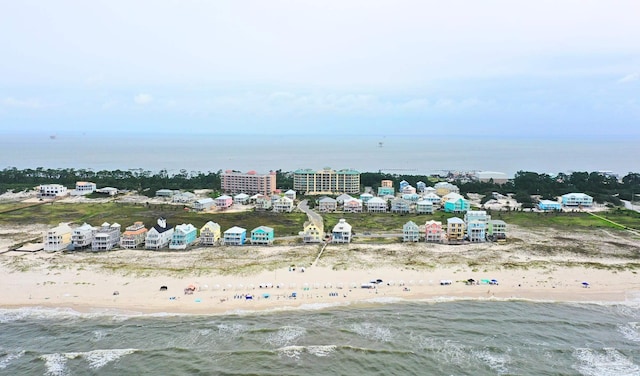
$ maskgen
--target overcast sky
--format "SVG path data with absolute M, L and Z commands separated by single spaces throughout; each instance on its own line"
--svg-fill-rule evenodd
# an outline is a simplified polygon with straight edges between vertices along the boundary
M 519 134 L 640 136 L 640 1 L 540 0 L 429 1 L 322 0 L 204 1 L 114 1 L 38 1 L 23 0 L 0 2 L 0 129 L 7 130 L 59 132 L 100 130 L 237 133 L 375 133 L 465 134 L 470 132 Z

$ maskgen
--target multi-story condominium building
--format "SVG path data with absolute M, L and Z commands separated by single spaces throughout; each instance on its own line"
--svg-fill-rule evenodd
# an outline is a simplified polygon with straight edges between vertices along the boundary
M 96 228 L 86 223 L 83 224 L 83 225 L 73 229 L 72 238 L 72 243 L 75 248 L 82 248 L 91 246 L 93 238 L 96 232 Z
M 428 242 L 440 243 L 443 241 L 444 235 L 442 224 L 440 221 L 431 220 L 426 222 L 425 227 L 425 241 Z
M 374 197 L 368 201 L 366 205 L 367 207 L 368 212 L 373 212 L 377 213 L 386 212 L 388 207 L 388 206 L 387 202 L 383 199 L 379 197 Z
M 262 245 L 272 244 L 274 239 L 274 229 L 270 227 L 264 226 L 259 226 L 251 231 L 251 243 L 254 244 L 264 244 Z
M 403 227 L 403 241 L 406 242 L 418 242 L 420 237 L 420 230 L 418 225 L 412 221 L 408 221 Z
M 336 171 L 329 168 L 327 168 L 317 171 L 309 169 L 302 169 L 294 171 L 294 190 L 308 194 L 337 193 L 343 193 L 354 194 L 360 192 L 360 173 L 354 170 L 346 169 Z
M 175 226 L 171 241 L 169 245 L 169 249 L 185 249 L 196 241 L 197 237 L 197 229 L 191 224 L 183 224 Z
M 465 230 L 465 224 L 463 220 L 457 217 L 447 218 L 447 237 L 450 242 L 461 242 L 464 240 Z
M 255 171 L 248 171 L 246 174 L 238 171 L 228 170 L 221 174 L 221 187 L 224 192 L 233 193 L 238 193 L 255 194 L 260 193 L 266 195 L 270 195 L 276 191 L 276 172 L 272 171 L 266 174 L 259 174 Z
M 79 181 L 80 182 L 76 182 L 75 188 L 76 189 L 71 192 L 72 195 L 85 195 L 90 194 L 96 191 L 96 184 L 91 182 Z
M 213 245 L 217 244 L 220 240 L 221 236 L 221 230 L 220 225 L 214 222 L 208 221 L 200 230 L 200 244 L 205 245 Z
M 174 230 L 172 227 L 168 226 L 165 218 L 159 218 L 156 225 L 148 231 L 145 240 L 145 248 L 157 250 L 168 246 L 172 238 Z
M 593 205 L 593 198 L 590 196 L 583 193 L 569 193 L 562 196 L 562 205 L 567 206 L 578 206 L 589 207 Z
M 40 185 L 38 191 L 38 197 L 43 198 L 54 198 L 67 196 L 69 193 L 66 187 L 59 184 L 48 184 L 44 185 Z
M 345 219 L 340 219 L 337 225 L 333 229 L 332 234 L 332 238 L 331 243 L 350 243 L 351 239 L 352 230 L 352 226 L 347 223 Z
M 324 236 L 323 223 L 321 222 L 317 223 L 314 221 L 306 221 L 303 226 L 303 230 L 300 234 L 303 238 L 303 243 L 317 243 L 322 241 Z
M 145 227 L 143 222 L 138 221 L 131 225 L 126 227 L 124 232 L 121 237 L 120 242 L 121 247 L 129 249 L 134 249 L 143 245 L 145 241 L 148 230 Z
M 246 229 L 236 226 L 224 231 L 223 240 L 223 245 L 241 245 L 245 244 L 246 240 Z
M 97 251 L 106 250 L 110 250 L 116 246 L 119 245 L 120 241 L 121 233 L 120 234 L 121 226 L 117 223 L 110 224 L 105 222 L 96 232 L 93 238 L 91 246 L 92 250 Z
M 60 223 L 59 225 L 53 228 L 46 231 L 43 237 L 44 247 L 44 251 L 59 251 L 68 249 L 72 242 L 72 233 L 73 231 L 70 226 L 64 223 Z
M 273 203 L 273 211 L 279 213 L 290 212 L 292 211 L 294 206 L 293 202 L 294 201 L 289 198 L 285 196 L 281 197 Z

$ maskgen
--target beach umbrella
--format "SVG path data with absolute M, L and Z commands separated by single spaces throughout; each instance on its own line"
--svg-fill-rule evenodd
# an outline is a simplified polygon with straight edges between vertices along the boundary
M 251 284 L 247 286 L 249 287 L 247 288 L 251 289 L 255 289 L 255 286 L 252 284 Z
M 264 298 L 269 298 L 270 296 L 270 294 L 266 293 L 261 296 Z
M 244 286 L 242 284 L 238 284 L 236 287 L 236 290 L 239 290 L 243 289 Z
M 389 286 L 393 286 L 395 285 L 395 281 L 391 280 L 387 283 Z
M 221 286 L 219 284 L 215 284 L 214 286 L 214 290 L 219 290 Z
M 320 284 L 318 283 L 314 283 L 313 287 L 315 288 L 313 289 L 318 289 L 320 288 Z
M 587 282 L 582 282 L 582 286 L 584 287 L 588 287 L 589 285 L 589 283 Z
M 359 285 L 355 282 L 352 282 L 350 285 L 351 288 L 357 288 L 358 286 Z
M 424 280 L 420 280 L 419 279 L 418 284 L 422 286 L 423 284 L 424 286 Z
M 399 286 L 404 286 L 405 284 L 406 283 L 402 280 L 399 281 Z
M 332 284 L 330 283 L 326 283 L 324 287 L 327 288 L 331 288 L 332 286 Z
M 339 289 L 343 289 L 343 283 L 339 283 L 335 286 Z
M 409 283 L 409 285 L 413 286 L 415 284 L 413 280 L 410 280 Z
M 231 284 L 227 284 L 227 289 L 229 289 L 229 290 L 233 288 L 233 285 Z

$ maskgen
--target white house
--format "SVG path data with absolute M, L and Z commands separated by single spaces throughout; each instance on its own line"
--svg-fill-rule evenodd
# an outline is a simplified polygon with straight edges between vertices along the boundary
M 351 239 L 352 230 L 352 226 L 347 223 L 345 219 L 340 219 L 337 225 L 333 227 L 332 236 L 332 243 L 350 243 Z
M 567 206 L 578 206 L 589 207 L 593 205 L 593 198 L 590 196 L 583 193 L 569 193 L 561 196 L 562 200 L 562 205 Z
M 418 242 L 420 237 L 420 230 L 418 225 L 412 221 L 408 221 L 403 227 L 403 241 L 406 242 Z
M 246 229 L 236 226 L 224 231 L 223 240 L 223 245 L 241 245 L 245 244 L 246 240 Z
M 75 189 L 75 190 L 71 192 L 71 195 L 77 196 L 80 195 L 85 195 L 90 194 L 96 191 L 96 184 L 92 182 L 78 181 L 80 182 L 76 182 Z
M 38 191 L 38 197 L 43 198 L 54 198 L 67 196 L 69 193 L 66 187 L 59 184 L 48 184 L 44 185 L 40 185 Z
M 425 200 L 421 200 L 416 203 L 416 213 L 419 214 L 431 214 L 434 212 L 434 208 L 433 203 Z
M 108 224 L 110 223 L 105 222 L 96 232 L 93 238 L 91 245 L 92 250 L 98 251 L 99 250 L 110 250 L 119 244 L 121 235 L 120 231 L 121 227 L 118 223 Z
M 212 198 L 208 197 L 209 198 L 204 198 L 196 200 L 193 205 L 193 209 L 197 211 L 205 211 L 211 209 L 214 205 L 215 207 L 215 202 Z
M 64 223 L 60 223 L 59 225 L 46 231 L 43 237 L 44 247 L 44 251 L 59 251 L 68 249 L 72 242 L 72 234 L 73 230 L 70 226 Z
M 284 194 L 284 196 L 290 198 L 290 199 L 295 201 L 296 197 L 296 191 L 291 189 L 289 190 L 287 190 Z
M 369 200 L 366 204 L 368 212 L 375 212 L 377 213 L 382 212 L 386 212 L 387 210 L 387 202 L 383 199 L 379 197 L 374 197 Z
M 156 225 L 150 229 L 147 233 L 145 241 L 145 248 L 157 250 L 168 246 L 172 238 L 174 230 L 173 228 L 168 226 L 165 218 L 159 218 Z
M 294 204 L 293 200 L 288 197 L 284 196 L 278 199 L 278 200 L 274 202 L 273 207 L 273 211 L 276 212 L 281 213 L 286 212 L 290 212 L 294 209 Z
M 196 196 L 194 193 L 190 192 L 181 192 L 174 194 L 171 198 L 173 203 L 187 203 L 185 204 L 191 203 L 196 200 Z
M 96 232 L 96 228 L 86 223 L 74 229 L 72 235 L 72 243 L 75 248 L 82 248 L 91 246 L 93 238 Z
M 244 193 L 240 193 L 234 196 L 233 197 L 233 203 L 235 204 L 239 204 L 244 205 L 248 203 L 250 199 L 250 196 Z
M 324 197 L 319 200 L 318 205 L 318 210 L 321 212 L 332 212 L 337 210 L 337 200 L 334 199 L 330 197 Z

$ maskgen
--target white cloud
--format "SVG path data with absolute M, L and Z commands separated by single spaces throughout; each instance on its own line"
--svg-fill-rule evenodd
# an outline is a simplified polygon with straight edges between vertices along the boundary
M 627 83 L 636 81 L 640 79 L 640 75 L 638 72 L 634 72 L 623 77 L 616 82 L 621 83 Z
M 141 105 L 145 105 L 150 103 L 153 101 L 153 97 L 149 94 L 142 93 L 137 95 L 134 98 L 134 102 L 137 104 Z
M 5 107 L 21 108 L 34 109 L 38 109 L 44 107 L 43 103 L 36 99 L 26 99 L 22 100 L 11 97 L 8 97 L 1 100 L 0 104 Z

